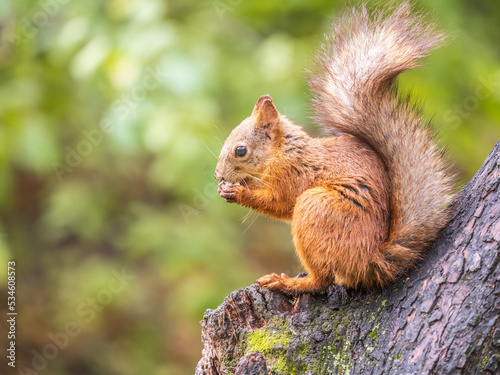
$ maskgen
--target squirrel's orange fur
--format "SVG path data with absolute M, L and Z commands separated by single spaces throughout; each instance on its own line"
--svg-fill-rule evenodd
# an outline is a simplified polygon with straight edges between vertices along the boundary
M 278 219 L 290 220 L 295 248 L 309 276 L 297 279 L 275 274 L 262 277 L 257 281 L 261 286 L 293 293 L 322 291 L 333 283 L 347 287 L 379 288 L 394 280 L 405 269 L 412 267 L 448 220 L 447 206 L 451 200 L 451 178 L 441 153 L 421 117 L 421 112 L 410 105 L 408 100 L 397 99 L 394 79 L 403 71 L 418 66 L 418 60 L 445 39 L 410 11 L 409 3 L 405 2 L 389 14 L 383 11 L 369 15 L 364 6 L 349 11 L 333 25 L 333 32 L 323 49 L 317 71 L 310 79 L 310 86 L 315 95 L 314 106 L 317 120 L 329 137 L 313 138 L 277 111 L 270 96 L 266 95 L 259 98 L 251 115 L 233 130 L 223 146 L 214 176 L 219 182 L 219 193 L 226 201 L 237 203 Z

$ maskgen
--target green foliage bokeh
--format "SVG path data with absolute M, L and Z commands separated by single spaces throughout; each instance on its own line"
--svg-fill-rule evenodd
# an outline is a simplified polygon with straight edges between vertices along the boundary
M 52 374 L 191 374 L 202 352 L 199 322 L 206 308 L 215 308 L 230 291 L 249 284 L 265 272 L 299 273 L 287 225 L 258 217 L 235 205 L 229 205 L 217 196 L 213 172 L 219 150 L 230 130 L 250 112 L 258 96 L 271 93 L 279 110 L 314 134 L 319 134 L 311 121 L 305 69 L 310 67 L 324 32 L 343 4 L 339 1 L 277 2 L 229 0 L 204 1 L 128 0 L 90 1 L 52 0 L 7 0 L 0 4 L 0 268 L 0 300 L 6 301 L 6 261 L 16 259 L 18 319 L 17 344 L 18 365 L 33 368 L 33 359 L 73 322 L 78 331 L 42 370 Z M 500 136 L 500 27 L 500 3 L 493 1 L 420 0 L 417 5 L 453 36 L 448 45 L 428 57 L 424 67 L 401 76 L 402 91 L 413 90 L 416 99 L 425 103 L 427 117 L 433 117 L 440 143 L 448 148 L 462 184 L 470 179 Z M 120 284 L 116 275 L 124 273 L 130 277 Z M 6 312 L 6 303 L 0 304 L 0 312 Z

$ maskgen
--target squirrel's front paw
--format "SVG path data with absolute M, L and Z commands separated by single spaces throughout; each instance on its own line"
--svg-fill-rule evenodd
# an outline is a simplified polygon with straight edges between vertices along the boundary
M 231 203 L 238 203 L 240 198 L 241 198 L 244 193 L 246 189 L 242 186 L 240 185 L 232 184 L 224 181 L 220 183 L 218 188 L 218 192 L 222 198 L 224 198 L 226 202 Z

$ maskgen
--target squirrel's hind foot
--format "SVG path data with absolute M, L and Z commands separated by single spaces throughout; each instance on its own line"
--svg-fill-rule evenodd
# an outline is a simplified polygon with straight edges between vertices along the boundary
M 292 278 L 283 273 L 280 275 L 273 273 L 274 274 L 265 275 L 254 282 L 262 287 L 272 290 L 280 290 L 286 294 L 295 295 L 306 292 L 319 292 L 324 290 L 326 288 L 322 284 L 315 280 L 310 276 L 296 278 Z

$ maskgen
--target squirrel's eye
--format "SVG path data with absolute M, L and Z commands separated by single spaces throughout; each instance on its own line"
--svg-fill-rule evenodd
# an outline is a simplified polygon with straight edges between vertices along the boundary
M 247 148 L 244 146 L 237 146 L 235 150 L 235 154 L 237 157 L 241 157 L 245 156 L 247 152 Z

